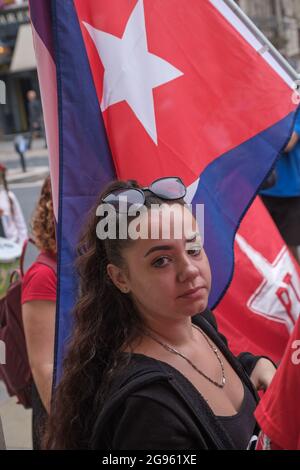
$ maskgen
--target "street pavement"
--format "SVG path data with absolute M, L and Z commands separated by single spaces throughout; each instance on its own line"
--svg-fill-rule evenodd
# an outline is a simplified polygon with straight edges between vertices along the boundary
M 44 139 L 35 139 L 32 143 L 32 148 L 25 153 L 25 160 L 27 169 L 26 173 L 22 171 L 20 156 L 16 152 L 12 141 L 4 142 L 0 142 L 0 163 L 5 165 L 7 168 L 7 179 L 10 185 L 25 183 L 35 182 L 45 178 L 49 171 L 48 156 L 48 150 L 45 148 Z
M 19 157 L 14 150 L 12 142 L 0 142 L 0 164 L 4 164 L 7 168 L 7 178 L 10 188 L 16 195 L 23 211 L 28 228 L 30 228 L 30 221 L 40 192 L 41 186 L 45 177 L 49 172 L 48 155 L 47 149 L 44 149 L 44 140 L 34 140 L 32 147 L 25 155 L 27 170 L 24 174 L 22 170 Z M 7 449 L 32 449 L 31 430 L 31 410 L 25 410 L 23 406 L 18 404 L 16 398 L 8 396 L 4 384 L 0 381 L 0 412 L 6 445 Z M 34 249 L 29 249 L 25 261 L 25 269 L 34 261 L 35 254 Z

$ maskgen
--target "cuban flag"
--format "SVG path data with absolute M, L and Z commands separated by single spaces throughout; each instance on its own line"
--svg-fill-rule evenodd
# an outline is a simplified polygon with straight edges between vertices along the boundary
M 58 222 L 59 274 L 56 363 L 61 364 L 64 345 L 71 327 L 70 312 L 77 295 L 77 282 L 73 267 L 74 253 L 79 231 L 88 210 L 105 184 L 113 178 L 133 178 L 146 185 L 156 178 L 173 175 L 181 176 L 188 188 L 188 202 L 205 204 L 204 244 L 212 267 L 213 285 L 209 302 L 211 307 L 215 306 L 230 283 L 233 270 L 233 243 L 237 227 L 263 181 L 290 137 L 296 106 L 293 101 L 293 76 L 267 49 L 234 10 L 230 0 L 59 0 L 29 0 L 44 110 L 46 114 L 47 139 L 50 147 L 51 171 Z
M 231 351 L 237 355 L 244 351 L 250 351 L 256 355 L 264 355 L 269 357 L 276 363 L 280 363 L 291 334 L 300 315 L 300 267 L 288 249 L 272 219 L 258 196 L 254 201 L 244 218 L 235 237 L 234 249 L 235 255 L 235 266 L 233 278 L 228 290 L 214 311 L 217 318 L 219 328 L 228 339 Z

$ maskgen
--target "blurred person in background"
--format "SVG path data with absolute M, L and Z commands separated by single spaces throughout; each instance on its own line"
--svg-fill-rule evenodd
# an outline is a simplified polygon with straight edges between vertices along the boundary
M 22 246 L 24 241 L 27 239 L 28 235 L 26 224 L 20 205 L 14 193 L 9 190 L 6 178 L 6 168 L 4 165 L 0 165 L 0 216 L 1 220 L 0 227 L 0 236 L 8 239 L 9 240 Z
M 28 357 L 33 378 L 32 405 L 33 414 L 32 421 L 33 449 L 40 449 L 40 440 L 45 420 L 50 409 L 54 355 L 55 314 L 56 308 L 56 247 L 55 222 L 52 201 L 50 177 L 47 177 L 42 187 L 40 197 L 32 221 L 32 234 L 40 254 L 37 259 L 28 270 L 24 277 L 22 287 L 22 312 Z
M 276 183 L 270 188 L 261 191 L 262 199 L 279 230 L 283 239 L 298 262 L 300 264 L 300 258 L 298 250 L 300 243 L 300 143 L 299 139 L 300 133 L 300 113 L 298 113 L 295 123 L 293 133 L 291 138 L 283 153 L 277 161 L 275 166 L 276 178 Z
M 29 120 L 30 132 L 29 149 L 32 143 L 32 139 L 40 134 L 44 138 L 44 128 L 42 108 L 41 103 L 37 96 L 36 92 L 33 90 L 29 90 L 27 93 L 28 106 Z
M 28 236 L 27 229 L 22 210 L 14 193 L 9 190 L 6 178 L 6 168 L 4 165 L 0 165 L 0 240 L 6 239 L 11 243 L 0 243 L 0 298 L 5 295 L 9 286 L 11 273 L 17 268 L 19 267 L 19 258 L 21 254 L 23 244 Z

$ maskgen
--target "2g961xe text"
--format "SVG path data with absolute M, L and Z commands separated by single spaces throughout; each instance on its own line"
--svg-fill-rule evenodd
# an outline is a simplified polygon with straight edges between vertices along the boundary
M 162 454 L 152 455 L 148 454 L 145 463 L 148 464 L 170 464 L 177 465 L 188 464 L 188 465 L 197 463 L 196 455 L 170 455 Z

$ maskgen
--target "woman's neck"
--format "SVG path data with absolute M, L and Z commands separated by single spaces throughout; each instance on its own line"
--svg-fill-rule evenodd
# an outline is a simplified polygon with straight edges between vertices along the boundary
M 195 338 L 196 334 L 194 329 L 192 326 L 192 322 L 191 317 L 187 317 L 179 320 L 161 318 L 157 319 L 157 318 L 146 321 L 146 333 L 148 332 L 152 335 L 156 337 L 164 342 L 169 345 L 179 348 L 191 343 Z

